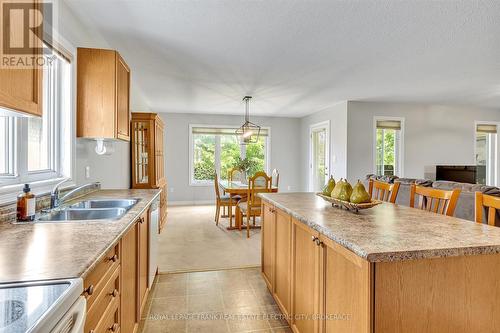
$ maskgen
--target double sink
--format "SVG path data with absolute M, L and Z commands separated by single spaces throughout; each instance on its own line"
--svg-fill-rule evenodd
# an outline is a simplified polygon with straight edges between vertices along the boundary
M 96 220 L 115 220 L 121 217 L 139 201 L 136 199 L 93 199 L 91 200 L 84 200 L 43 214 L 38 218 L 37 222 L 77 221 Z

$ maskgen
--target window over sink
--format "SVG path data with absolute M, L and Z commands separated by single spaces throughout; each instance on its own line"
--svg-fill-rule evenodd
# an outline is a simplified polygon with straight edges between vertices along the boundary
M 238 126 L 230 127 L 220 126 L 190 125 L 190 185 L 195 186 L 212 185 L 216 171 L 220 179 L 227 179 L 229 170 L 235 165 L 239 158 L 248 158 L 255 162 L 255 166 L 250 171 L 250 175 L 261 170 L 268 172 L 268 163 L 270 134 L 270 129 L 266 128 L 261 129 L 259 140 L 255 143 L 244 145 L 240 145 L 238 138 L 235 132 Z
M 0 187 L 11 185 L 41 181 L 70 176 L 70 171 L 71 141 L 71 102 L 72 72 L 70 62 L 54 50 L 51 54 L 45 55 L 48 59 L 47 64 L 43 69 L 43 117 L 28 117 L 15 114 L 8 110 L 0 109 Z
M 386 118 L 376 117 L 374 123 L 375 141 L 374 147 L 375 167 L 374 173 L 379 176 L 397 176 L 401 177 L 403 174 L 403 144 L 404 122 L 404 118 Z

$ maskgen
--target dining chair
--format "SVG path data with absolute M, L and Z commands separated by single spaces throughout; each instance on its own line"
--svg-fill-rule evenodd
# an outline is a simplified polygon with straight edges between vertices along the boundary
M 236 206 L 236 205 L 238 201 L 233 196 L 233 198 L 228 195 L 220 195 L 219 181 L 217 173 L 215 173 L 214 185 L 215 189 L 216 197 L 216 204 L 215 221 L 217 226 L 219 224 L 220 212 L 221 207 L 227 207 L 228 209 L 228 215 L 230 220 L 230 224 L 232 224 L 232 205 Z
M 258 193 L 267 193 L 272 192 L 272 177 L 269 177 L 264 171 L 258 171 L 254 176 L 249 179 L 248 186 L 247 197 L 238 203 L 238 207 L 240 212 L 238 217 L 239 221 L 238 225 L 241 231 L 242 225 L 243 217 L 246 216 L 246 220 L 247 238 L 251 237 L 250 236 L 250 218 L 253 217 L 253 225 L 255 225 L 255 219 L 257 216 L 261 216 L 261 200 L 259 196 L 258 198 Z
M 244 174 L 242 170 L 238 168 L 233 168 L 228 170 L 228 180 L 231 181 L 243 181 L 242 177 L 243 177 Z
M 448 190 L 442 190 L 433 188 L 418 186 L 415 184 L 411 184 L 410 201 L 410 207 L 433 212 L 449 216 L 453 216 L 461 191 L 460 189 Z M 415 202 L 418 195 L 419 201 L 418 207 L 415 207 Z
M 496 226 L 497 213 L 497 209 L 500 209 L 500 197 L 493 196 L 484 194 L 480 192 L 476 192 L 475 209 L 475 219 L 477 223 L 483 223 L 483 214 L 485 209 L 488 209 L 487 223 L 492 226 Z
M 400 186 L 400 182 L 396 182 L 392 184 L 375 180 L 370 178 L 369 183 L 369 194 L 371 199 L 373 199 L 393 203 L 395 203 L 398 195 Z
M 279 173 L 277 169 L 273 169 L 272 174 L 272 186 L 276 188 L 279 188 Z

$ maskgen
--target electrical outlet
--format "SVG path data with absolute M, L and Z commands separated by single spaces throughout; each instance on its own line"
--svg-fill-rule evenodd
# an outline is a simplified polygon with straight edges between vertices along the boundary
M 172 187 L 170 188 L 169 189 L 170 193 L 174 193 L 174 188 Z
M 291 191 L 292 187 L 293 186 L 287 186 L 287 190 L 290 191 Z
M 90 179 L 90 166 L 86 166 L 85 169 L 85 177 L 86 179 Z

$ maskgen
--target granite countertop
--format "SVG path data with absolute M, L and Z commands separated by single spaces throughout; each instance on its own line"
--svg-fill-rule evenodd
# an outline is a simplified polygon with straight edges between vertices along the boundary
M 348 211 L 335 208 L 313 193 L 266 193 L 260 195 L 263 199 L 289 214 L 299 221 L 314 229 L 363 258 L 371 262 L 385 262 L 457 256 L 500 253 L 500 228 L 476 223 L 456 218 L 436 214 L 404 206 L 387 203 L 382 204 L 371 209 L 361 211 L 357 214 Z
M 105 254 L 128 230 L 136 219 L 144 212 L 159 195 L 160 190 L 99 190 L 80 198 L 76 201 L 97 198 L 140 199 L 124 216 L 117 220 L 101 220 L 78 222 L 28 223 L 22 224 L 0 223 L 0 283 L 84 277 L 88 274 Z

